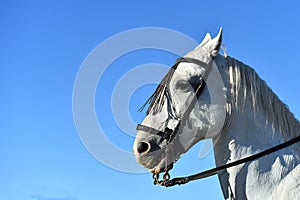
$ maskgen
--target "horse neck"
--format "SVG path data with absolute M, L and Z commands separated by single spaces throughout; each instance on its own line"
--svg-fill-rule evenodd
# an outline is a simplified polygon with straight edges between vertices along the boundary
M 233 196 L 233 199 L 265 199 L 268 197 L 276 199 L 276 193 L 273 191 L 281 191 L 276 187 L 285 179 L 285 183 L 289 183 L 290 179 L 295 180 L 299 177 L 300 168 L 299 161 L 299 152 L 296 145 L 292 145 L 292 146 L 253 161 L 224 170 L 218 173 L 218 176 L 225 199 L 228 199 Z M 264 122 L 266 117 L 264 115 L 255 118 L 247 113 L 252 113 L 248 106 L 245 107 L 245 112 L 237 114 L 230 127 L 226 132 L 222 132 L 218 138 L 213 138 L 214 146 L 214 150 L 216 166 L 221 166 L 257 153 L 284 142 L 284 139 L 282 135 L 277 129 L 275 132 L 271 124 L 266 126 Z M 296 167 L 297 167 L 297 172 L 291 173 Z M 289 198 L 281 198 L 284 199 L 291 199 Z
M 227 106 L 227 118 L 223 130 L 219 136 L 214 139 L 218 143 L 223 140 L 227 142 L 234 140 L 233 144 L 242 147 L 250 147 L 251 151 L 248 153 L 254 153 L 283 142 L 286 140 L 296 137 L 300 134 L 300 123 L 289 110 L 288 108 L 256 73 L 252 68 L 240 62 L 233 58 L 228 57 L 227 59 L 221 57 L 218 61 L 219 65 L 227 65 L 228 67 L 227 72 L 223 72 L 224 76 L 224 84 L 227 85 L 227 102 L 229 106 Z M 296 145 L 299 151 L 300 144 Z
M 228 77 L 231 81 L 231 91 L 229 95 L 231 100 L 231 112 L 227 115 L 228 119 L 223 130 L 218 137 L 213 138 L 216 166 L 218 166 L 238 160 L 262 151 L 274 146 L 282 143 L 286 140 L 291 138 L 300 133 L 299 123 L 284 105 L 276 106 L 269 110 L 271 107 L 266 108 L 266 103 L 262 102 L 254 102 L 259 97 L 272 98 L 270 99 L 258 99 L 270 103 L 283 103 L 277 99 L 273 99 L 278 97 L 270 94 L 273 92 L 267 87 L 263 90 L 259 89 L 257 94 L 252 93 L 256 91 L 249 91 L 256 89 L 258 85 L 253 85 L 254 83 L 249 80 L 240 80 L 236 77 Z M 269 183 L 267 187 L 272 188 L 279 180 L 290 172 L 294 167 L 299 165 L 299 145 L 296 144 L 289 147 L 257 160 L 247 163 L 225 170 L 219 174 L 219 179 L 226 199 L 231 192 L 236 195 L 242 195 L 240 198 L 246 197 L 246 191 L 256 190 L 265 193 L 261 189 Z M 280 116 L 272 116 L 271 114 L 279 113 L 277 108 L 281 109 L 286 108 L 285 113 Z M 246 84 L 239 83 L 241 88 L 239 90 L 234 83 L 238 81 L 245 82 Z M 266 185 L 260 185 L 255 182 L 263 177 L 267 180 L 259 180 Z M 239 71 L 239 76 L 247 78 L 243 71 Z M 243 95 L 255 95 L 255 96 L 243 98 Z M 246 86 L 252 88 L 248 91 L 244 90 Z M 236 76 L 236 74 L 229 72 L 229 76 Z M 281 120 L 284 122 L 279 122 L 281 117 L 289 118 Z M 235 191 L 245 191 L 241 193 L 236 194 Z M 240 69 L 234 68 L 230 70 L 237 71 Z M 258 93 L 262 91 L 266 92 L 267 94 Z M 293 127 L 284 123 L 291 123 Z M 293 133 L 286 133 L 286 131 L 293 131 Z M 274 168 L 276 168 L 276 174 L 274 174 Z M 258 77 L 253 81 L 256 82 Z M 251 180 L 254 180 L 252 184 Z M 250 190 L 248 186 L 251 186 Z
M 285 140 L 283 136 L 278 129 L 274 129 L 273 124 L 266 124 L 267 118 L 261 109 L 254 112 L 251 103 L 247 102 L 244 106 L 243 110 L 238 111 L 234 111 L 234 115 L 230 118 L 230 125 L 217 136 L 218 137 L 213 138 L 216 157 L 221 159 L 216 159 L 217 166 L 243 158 L 249 156 L 267 149 L 271 147 L 284 142 Z

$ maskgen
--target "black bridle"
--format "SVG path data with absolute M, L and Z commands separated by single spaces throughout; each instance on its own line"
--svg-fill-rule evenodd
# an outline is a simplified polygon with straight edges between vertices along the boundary
M 178 59 L 177 60 L 175 64 L 172 68 L 171 70 L 176 70 L 178 65 L 183 62 L 188 63 L 192 63 L 197 65 L 205 69 L 204 75 L 199 79 L 201 79 L 200 83 L 194 91 L 195 92 L 195 96 L 192 100 L 187 109 L 184 113 L 179 119 L 179 121 L 174 130 L 170 129 L 167 126 L 164 131 L 160 131 L 152 127 L 140 124 L 137 125 L 136 130 L 140 131 L 144 131 L 148 133 L 160 136 L 161 138 L 159 142 L 161 142 L 165 139 L 167 145 L 172 142 L 176 135 L 180 127 L 181 122 L 186 120 L 190 114 L 194 107 L 199 97 L 203 90 L 206 85 L 205 81 L 211 69 L 211 62 L 207 63 L 205 63 L 199 60 L 192 58 L 183 57 Z M 173 160 L 171 164 L 166 166 L 164 170 L 165 170 L 164 177 L 163 175 L 163 180 L 159 181 L 159 174 L 157 174 L 153 173 L 154 184 L 162 185 L 166 186 L 166 182 L 170 180 L 170 176 L 168 172 L 173 166 L 174 161 Z M 175 142 L 177 147 L 182 149 L 183 151 L 183 147 L 179 144 L 177 140 Z M 166 157 L 168 153 L 168 148 L 166 148 Z M 167 85 L 164 86 L 167 87 Z
M 206 171 L 195 174 L 189 176 L 170 179 L 170 176 L 168 172 L 171 169 L 166 167 L 165 173 L 163 177 L 163 180 L 159 181 L 159 174 L 153 174 L 154 184 L 156 184 L 167 187 L 184 184 L 194 180 L 198 180 L 204 178 L 214 175 L 216 175 L 219 171 L 239 165 L 247 162 L 252 161 L 290 146 L 300 141 L 300 135 L 296 137 L 283 143 L 258 153 L 224 165 L 210 169 Z M 161 136 L 161 139 L 167 141 L 167 144 L 171 142 L 175 137 L 177 133 L 180 121 L 177 126 L 174 130 L 167 128 L 163 131 L 160 131 L 154 128 L 139 124 L 137 125 L 136 129 L 147 132 L 151 134 L 157 135 Z M 177 65 L 182 62 L 194 63 L 206 69 L 204 76 L 204 80 L 206 80 L 208 74 L 211 69 L 211 65 L 192 58 L 179 58 L 176 63 L 173 67 L 176 69 Z M 205 86 L 205 81 L 203 81 L 202 82 L 195 91 L 196 97 L 192 101 L 188 108 L 179 121 L 185 120 L 188 115 L 189 115 L 202 91 Z

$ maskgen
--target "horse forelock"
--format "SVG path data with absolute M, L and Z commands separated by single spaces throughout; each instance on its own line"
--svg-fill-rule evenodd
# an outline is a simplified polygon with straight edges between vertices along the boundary
M 165 76 L 163 78 L 152 95 L 149 98 L 142 106 L 139 110 L 142 111 L 149 103 L 149 106 L 146 113 L 147 115 L 151 113 L 152 114 L 154 114 L 161 111 L 162 106 L 164 105 L 165 99 L 168 99 L 169 85 L 175 71 L 178 64 L 174 64 L 176 65 L 172 66 Z

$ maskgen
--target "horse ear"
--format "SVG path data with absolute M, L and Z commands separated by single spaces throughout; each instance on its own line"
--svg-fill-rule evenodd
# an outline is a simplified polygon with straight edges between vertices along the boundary
M 219 32 L 217 36 L 213 39 L 208 42 L 204 47 L 211 56 L 213 57 L 217 56 L 218 53 L 220 49 L 222 42 L 222 27 L 221 27 Z
M 210 40 L 211 42 L 211 36 L 208 32 L 202 42 L 198 45 L 196 49 L 201 48 L 206 45 Z

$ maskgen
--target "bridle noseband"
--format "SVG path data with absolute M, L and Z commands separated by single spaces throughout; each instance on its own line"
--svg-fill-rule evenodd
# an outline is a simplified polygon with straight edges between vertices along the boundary
M 151 134 L 157 135 L 161 137 L 161 141 L 160 142 L 163 140 L 165 140 L 169 142 L 172 141 L 175 136 L 175 131 L 172 130 L 167 127 L 166 129 L 165 127 L 165 131 L 160 131 L 154 128 L 139 124 L 138 124 L 136 128 L 136 130 L 143 131 L 144 131 Z

